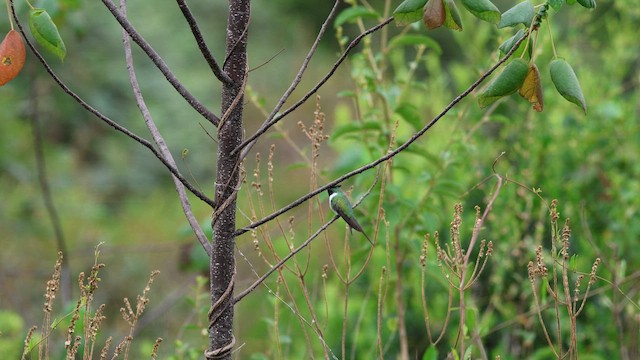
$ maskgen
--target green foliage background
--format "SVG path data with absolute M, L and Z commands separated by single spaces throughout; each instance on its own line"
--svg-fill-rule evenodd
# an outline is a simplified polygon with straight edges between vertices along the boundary
M 399 352 L 397 307 L 394 289 L 401 289 L 412 350 L 417 355 L 427 346 L 420 297 L 420 251 L 425 233 L 439 232 L 446 241 L 455 202 L 465 207 L 463 240 L 471 234 L 475 204 L 483 208 L 493 190 L 493 180 L 475 187 L 492 172 L 493 161 L 504 151 L 495 171 L 540 192 L 547 202 L 557 198 L 562 219 L 572 219 L 571 251 L 576 254 L 575 269 L 588 273 L 596 256 L 602 259 L 594 292 L 577 322 L 581 358 L 622 358 L 621 348 L 638 349 L 638 275 L 640 252 L 634 251 L 640 235 L 640 164 L 639 45 L 636 34 L 640 11 L 629 1 L 600 1 L 593 12 L 571 5 L 551 17 L 556 51 L 575 68 L 588 104 L 587 116 L 554 92 L 546 66 L 552 58 L 547 31 L 541 31 L 537 57 L 545 93 L 545 110 L 538 114 L 516 94 L 486 111 L 479 109 L 472 96 L 460 104 L 405 153 L 394 159 L 383 206 L 389 227 L 379 226 L 377 246 L 363 276 L 350 287 L 345 358 L 371 358 L 376 355 L 378 285 L 382 266 L 386 266 L 388 287 L 381 324 L 389 359 Z M 206 290 L 196 291 L 195 271 L 186 271 L 178 264 L 195 240 L 186 226 L 170 178 L 149 152 L 102 125 L 61 93 L 29 53 L 24 73 L 0 91 L 0 228 L 2 233 L 0 259 L 0 354 L 19 351 L 28 326 L 40 323 L 43 290 L 55 258 L 55 241 L 38 186 L 29 113 L 35 104 L 43 110 L 41 121 L 50 184 L 68 244 L 72 273 L 89 270 L 95 245 L 102 241 L 101 261 L 106 263 L 97 301 L 112 311 L 100 337 L 125 333 L 117 312 L 124 297 L 134 298 L 141 290 L 151 269 L 162 270 L 150 294 L 149 323 L 142 323 L 136 342 L 140 354 L 147 354 L 155 336 L 165 337 L 161 358 L 198 358 L 206 338 L 200 334 L 208 302 Z M 498 30 L 462 12 L 465 31 L 412 29 L 412 34 L 427 35 L 438 43 L 420 51 L 414 45 L 394 47 L 382 58 L 379 33 L 372 37 L 319 93 L 330 140 L 320 149 L 318 181 L 322 184 L 385 154 L 395 121 L 399 121 L 395 142 L 404 142 L 498 59 L 496 47 L 513 34 Z M 494 254 L 469 298 L 469 334 L 478 333 L 490 357 L 549 359 L 549 351 L 534 313 L 522 316 L 534 308 L 525 265 L 534 258 L 536 244 L 550 250 L 548 210 L 534 193 L 510 183 L 503 188 L 480 236 L 494 242 Z M 64 64 L 48 58 L 64 80 L 95 106 L 140 134 L 147 134 L 129 91 L 117 25 L 100 4 L 57 1 L 42 1 L 57 21 L 68 50 Z M 315 10 L 294 1 L 254 2 L 249 61 L 255 68 L 284 48 L 284 52 L 250 75 L 252 101 L 246 115 L 247 135 L 264 119 L 256 103 L 270 107 L 287 85 L 318 28 L 318 13 L 326 13 L 331 5 L 314 2 Z M 302 307 L 295 311 L 309 319 L 301 289 L 294 276 L 285 271 L 284 280 L 294 288 L 292 298 L 279 294 L 286 304 L 261 287 L 237 306 L 237 335 L 242 344 L 238 358 L 305 358 L 310 350 L 300 333 L 306 327 L 314 355 L 322 356 L 321 344 L 308 325 L 301 325 L 291 308 L 294 303 Z M 176 158 L 189 149 L 179 166 L 211 194 L 215 146 L 195 112 L 175 97 L 175 93 L 140 53 L 134 54 L 146 99 Z M 217 109 L 219 93 L 172 2 L 161 3 L 131 2 L 129 17 L 195 95 Z M 304 252 L 295 259 L 310 266 L 306 284 L 331 351 L 341 357 L 345 290 L 331 266 L 323 282 L 321 267 L 330 263 L 328 248 L 320 238 L 313 243 L 309 259 Z M 264 174 L 269 144 L 275 143 L 274 207 L 281 207 L 309 190 L 309 167 L 279 132 L 258 144 Z M 219 19 L 199 19 L 214 53 L 222 55 L 226 10 L 221 2 L 192 2 L 194 14 L 220 14 Z M 430 280 L 425 287 L 435 327 L 441 326 L 448 296 L 431 246 L 426 272 Z M 294 98 L 303 94 L 334 63 L 341 40 L 328 34 Z M 238 247 L 252 265 L 239 258 L 237 289 L 243 289 L 268 268 L 253 249 L 252 236 L 238 238 Z M 313 100 L 283 124 L 283 131 L 308 155 L 311 146 L 295 124 L 300 121 L 309 127 L 313 120 Z M 297 244 L 322 223 L 304 207 L 294 210 Z M 360 207 L 359 219 L 371 237 L 377 213 L 378 185 Z M 256 160 L 250 156 L 246 164 L 249 182 L 240 197 L 240 209 L 250 214 L 249 198 L 260 198 L 251 187 Z M 363 265 L 369 244 L 354 233 L 350 241 L 353 269 Z M 345 250 L 342 222 L 331 226 L 328 237 L 334 256 Z M 352 179 L 354 200 L 373 183 L 373 170 Z M 457 328 L 451 325 L 437 350 L 441 357 L 453 347 Z M 289 250 L 272 225 L 257 236 L 271 233 L 280 255 Z M 206 224 L 211 210 L 194 201 L 196 215 Z M 358 33 L 357 24 L 343 24 L 342 35 L 351 38 Z M 274 275 L 267 283 L 271 289 L 284 291 Z M 389 258 L 402 257 L 401 267 L 389 266 Z M 501 12 L 513 5 L 510 1 L 496 1 Z M 371 67 L 370 56 L 378 60 L 380 72 Z M 372 6 L 382 12 L 384 1 L 373 1 Z M 389 28 L 389 40 L 402 29 Z M 326 196 L 319 196 L 327 217 Z M 432 349 L 423 358 L 439 358 Z M 69 309 L 59 306 L 61 316 Z

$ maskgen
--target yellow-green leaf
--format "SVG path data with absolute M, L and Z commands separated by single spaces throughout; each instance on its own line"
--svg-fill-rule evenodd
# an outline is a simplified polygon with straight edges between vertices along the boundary
M 486 21 L 493 24 L 497 24 L 501 18 L 501 14 L 497 7 L 489 0 L 462 0 L 462 3 L 465 8 L 475 16 L 482 20 Z
M 481 108 L 483 108 L 493 103 L 503 97 L 512 94 L 520 88 L 526 78 L 529 68 L 528 64 L 524 59 L 517 58 L 507 64 L 505 68 L 498 76 L 494 78 L 480 94 L 478 98 L 478 102 Z
M 32 34 L 37 42 L 46 50 L 57 56 L 62 61 L 66 55 L 66 48 L 55 24 L 45 9 L 35 8 L 29 11 L 29 24 Z
M 461 31 L 463 30 L 462 22 L 461 18 L 460 13 L 454 1 L 452 0 L 444 0 L 445 16 L 444 26 L 450 29 Z
M 550 71 L 551 79 L 558 92 L 567 100 L 581 107 L 584 113 L 586 113 L 586 103 L 577 77 L 571 66 L 563 59 L 559 58 L 552 61 L 550 65 Z

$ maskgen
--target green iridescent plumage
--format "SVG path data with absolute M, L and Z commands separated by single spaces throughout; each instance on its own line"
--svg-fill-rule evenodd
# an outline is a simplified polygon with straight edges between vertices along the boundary
M 359 232 L 363 234 L 372 245 L 373 243 L 370 239 L 364 232 L 361 226 L 356 219 L 354 211 L 352 206 L 346 195 L 340 189 L 340 185 L 336 185 L 327 189 L 329 196 L 329 201 L 331 209 L 345 221 L 349 225 L 350 229 L 354 229 Z

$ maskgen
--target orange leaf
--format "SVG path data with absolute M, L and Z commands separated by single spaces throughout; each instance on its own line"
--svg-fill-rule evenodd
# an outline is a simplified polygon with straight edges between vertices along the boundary
M 526 99 L 533 105 L 533 109 L 540 113 L 543 109 L 543 95 L 539 71 L 536 65 L 532 64 L 529 68 L 527 75 L 524 81 L 519 90 L 519 94 Z
M 25 47 L 22 39 L 19 33 L 14 30 L 10 30 L 0 45 L 0 86 L 1 86 L 7 83 L 17 76 L 23 67 L 26 55 Z

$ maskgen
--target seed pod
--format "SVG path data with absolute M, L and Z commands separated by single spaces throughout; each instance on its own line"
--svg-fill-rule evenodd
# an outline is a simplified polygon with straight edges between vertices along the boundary
M 571 66 L 562 58 L 557 58 L 549 64 L 551 79 L 558 92 L 567 100 L 579 106 L 586 115 L 586 103 L 577 77 Z

